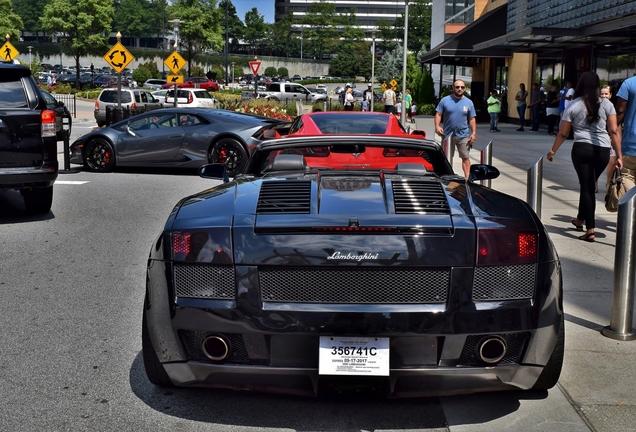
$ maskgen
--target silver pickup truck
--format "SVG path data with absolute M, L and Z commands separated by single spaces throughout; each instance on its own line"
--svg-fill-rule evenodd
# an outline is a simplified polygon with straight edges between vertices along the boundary
M 322 102 L 327 100 L 327 94 L 312 93 L 307 88 L 300 84 L 285 82 L 274 82 L 269 85 L 266 91 L 258 90 L 257 97 L 260 98 L 274 100 L 285 103 L 292 102 L 299 100 L 310 103 Z M 242 100 L 253 98 L 254 94 L 254 91 L 242 91 Z

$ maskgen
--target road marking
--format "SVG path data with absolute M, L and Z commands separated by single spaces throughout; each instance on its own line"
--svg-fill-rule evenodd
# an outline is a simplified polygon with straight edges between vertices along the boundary
M 57 180 L 56 179 L 55 184 L 66 185 L 79 185 L 91 182 L 89 181 L 63 181 Z

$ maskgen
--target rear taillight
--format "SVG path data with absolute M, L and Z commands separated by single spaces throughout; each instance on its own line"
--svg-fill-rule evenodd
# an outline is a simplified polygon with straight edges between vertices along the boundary
M 533 263 L 537 261 L 538 243 L 538 237 L 536 233 L 532 232 L 520 232 L 512 230 L 500 229 L 480 229 L 479 232 L 477 250 L 477 265 L 519 264 Z
M 133 102 L 131 105 L 130 109 L 132 110 L 130 111 L 134 111 L 138 108 L 136 108 L 136 103 Z
M 99 103 L 100 102 L 96 101 L 94 106 L 94 110 L 97 112 L 101 111 L 100 110 L 99 107 Z
M 192 103 L 193 101 L 193 95 L 192 93 L 188 93 L 188 102 L 186 103 Z
M 173 233 L 172 236 L 173 256 L 177 254 L 186 254 L 190 253 L 191 239 L 191 234 L 186 232 L 187 233 Z
M 49 137 L 56 136 L 56 115 L 54 111 L 50 110 L 43 110 L 41 113 L 41 137 Z

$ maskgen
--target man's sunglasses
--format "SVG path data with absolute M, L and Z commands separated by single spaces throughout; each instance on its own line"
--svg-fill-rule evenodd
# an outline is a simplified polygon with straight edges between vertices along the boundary
M 455 86 L 456 89 L 465 89 L 465 86 Z

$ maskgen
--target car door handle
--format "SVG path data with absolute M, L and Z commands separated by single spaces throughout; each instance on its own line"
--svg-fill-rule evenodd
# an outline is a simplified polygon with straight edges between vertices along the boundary
M 169 139 L 179 138 L 183 137 L 183 134 L 179 135 L 170 136 Z

